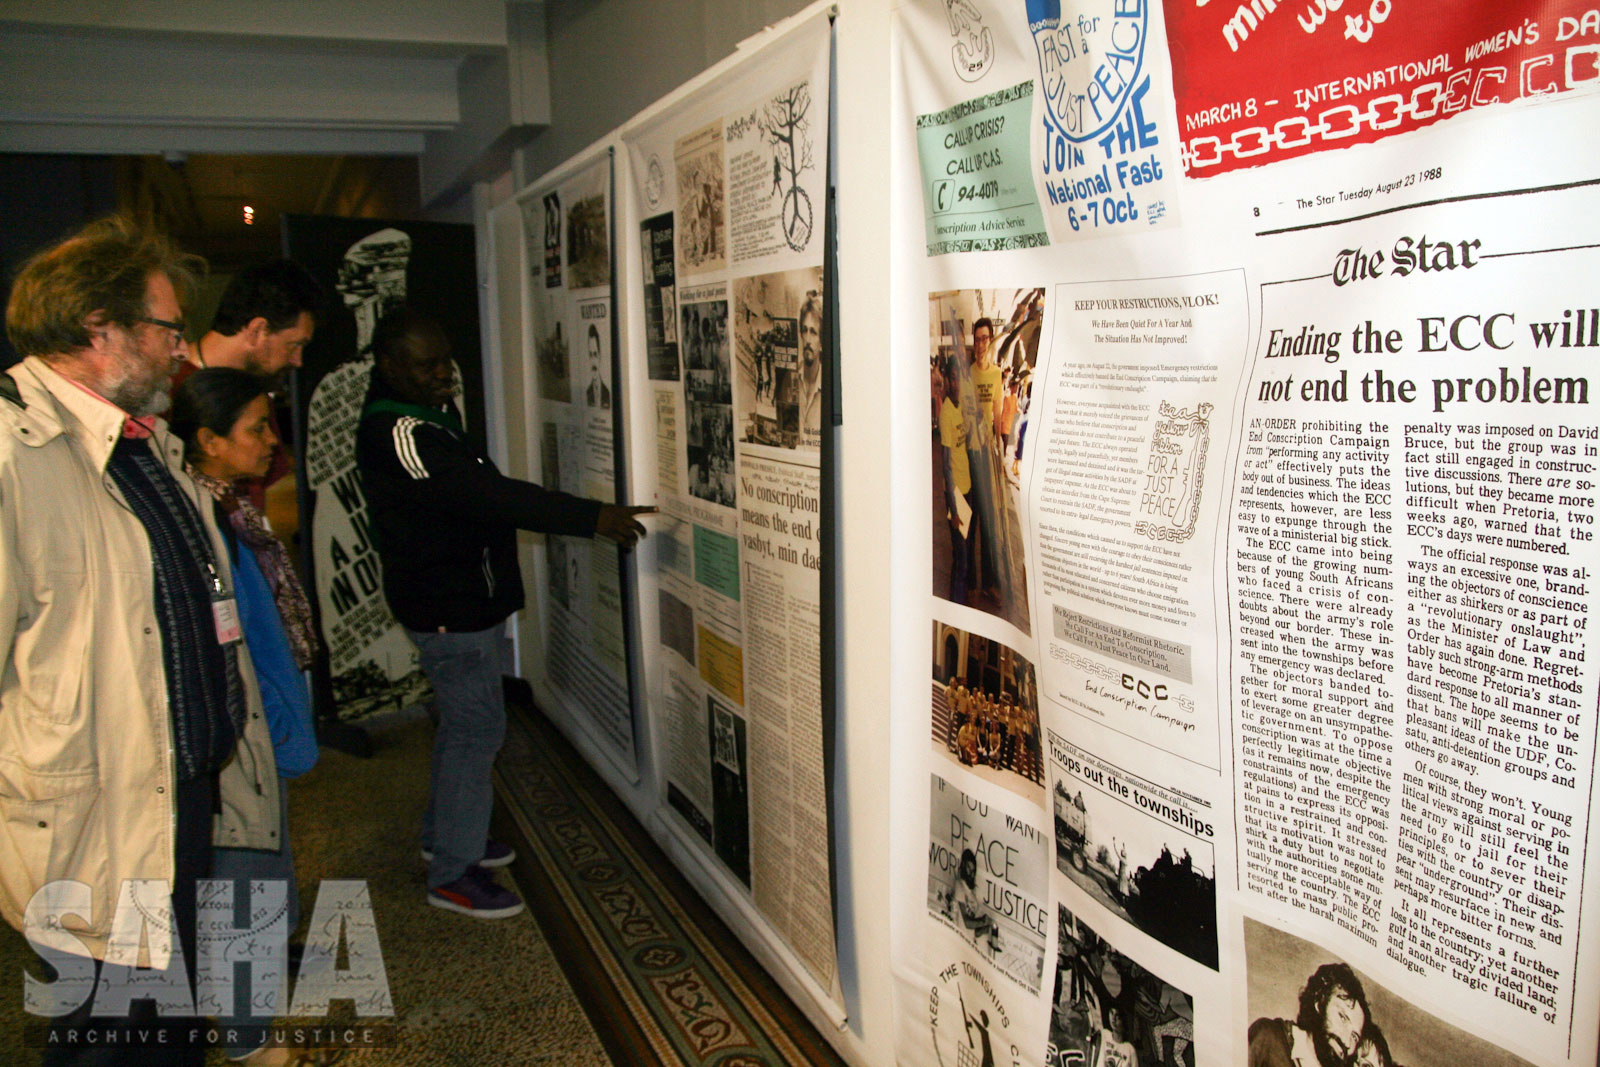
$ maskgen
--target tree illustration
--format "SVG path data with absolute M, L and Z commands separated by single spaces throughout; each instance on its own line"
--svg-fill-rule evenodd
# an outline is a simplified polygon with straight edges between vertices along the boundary
M 812 235 L 813 213 L 809 195 L 798 183 L 799 174 L 814 167 L 812 140 L 807 136 L 810 128 L 808 117 L 811 101 L 808 83 L 801 83 L 781 93 L 767 102 L 757 119 L 757 126 L 767 143 L 773 147 L 774 192 L 782 192 L 781 213 L 783 232 L 788 245 L 795 251 L 803 251 Z M 783 192 L 786 176 L 788 189 Z
M 768 143 L 773 146 L 775 156 L 787 171 L 792 185 L 799 173 L 814 168 L 812 141 L 804 135 L 809 131 L 808 113 L 812 102 L 808 83 L 802 83 L 789 89 L 766 103 L 758 120 L 758 126 Z

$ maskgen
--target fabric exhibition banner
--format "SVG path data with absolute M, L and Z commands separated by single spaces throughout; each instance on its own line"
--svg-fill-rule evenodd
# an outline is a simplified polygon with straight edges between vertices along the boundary
M 1600 599 L 1600 395 L 1590 396 L 1600 327 L 1600 20 L 1590 0 L 1419 5 L 1405 0 L 1025 0 L 910 0 L 899 7 L 895 188 L 903 199 L 896 321 L 927 324 L 893 353 L 920 417 L 895 431 L 928 494 L 898 525 L 927 567 L 910 612 L 929 639 L 926 687 L 895 710 L 927 745 L 894 754 L 926 788 L 896 801 L 895 908 L 896 1051 L 900 1064 L 1593 1064 L 1600 1022 L 1600 888 L 1590 850 L 1599 683 L 1586 626 Z
M 299 451 L 302 528 L 311 538 L 305 554 L 325 655 L 315 669 L 318 714 L 351 721 L 414 704 L 430 695 L 413 643 L 392 616 L 383 595 L 381 563 L 371 541 L 364 497 L 355 463 L 355 435 L 372 370 L 371 331 L 386 312 L 406 303 L 437 319 L 449 337 L 461 387 L 456 403 L 469 433 L 484 434 L 484 407 L 473 227 L 457 224 L 290 215 L 284 218 L 284 253 L 307 268 L 325 287 L 331 298 L 296 376 L 295 414 Z
M 653 651 L 652 704 L 664 718 L 666 803 L 705 845 L 824 991 L 836 987 L 836 966 L 820 683 L 820 544 L 824 219 L 828 144 L 830 28 L 825 12 L 801 22 L 753 55 L 622 132 L 634 178 L 641 269 L 627 284 L 642 287 L 646 368 L 655 430 L 658 519 L 647 546 L 658 561 L 660 648 Z
M 528 276 L 534 426 L 529 428 L 532 468 L 542 486 L 612 503 L 618 500 L 614 411 L 622 407 L 612 354 L 615 346 L 615 254 L 612 227 L 613 156 L 609 150 L 565 168 L 521 196 Z M 581 719 L 630 773 L 637 767 L 619 550 L 608 542 L 548 535 L 545 539 L 537 600 L 542 618 L 544 688 Z

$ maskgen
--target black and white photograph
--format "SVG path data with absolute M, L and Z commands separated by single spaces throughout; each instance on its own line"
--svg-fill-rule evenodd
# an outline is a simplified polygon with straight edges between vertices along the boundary
M 709 695 L 707 701 L 713 799 L 713 845 L 719 858 L 748 888 L 751 879 L 750 842 L 749 781 L 746 740 L 746 721 L 730 707 Z
M 605 335 L 597 322 L 588 322 L 585 326 L 585 352 L 584 379 L 587 383 L 584 390 L 585 404 L 589 407 L 609 412 L 611 406 L 612 393 L 609 383 L 611 375 L 611 363 L 606 351 L 607 347 Z
M 934 751 L 943 757 L 1040 805 L 1043 801 L 1045 772 L 1040 730 L 1037 679 L 1033 664 L 1004 644 L 935 620 L 933 624 L 931 726 Z
M 675 274 L 673 217 L 669 212 L 645 220 L 640 226 L 641 258 L 644 277 L 645 328 L 648 378 L 657 381 L 676 381 L 679 377 L 677 313 Z
M 726 507 L 734 507 L 736 497 L 733 463 L 733 435 L 731 406 L 690 400 L 687 406 L 686 448 L 690 491 L 693 496 Z
M 537 366 L 538 391 L 540 398 L 565 403 L 572 403 L 572 387 L 569 354 L 569 340 L 560 321 L 556 320 L 553 324 L 551 332 L 538 341 Z
M 570 290 L 594 288 L 608 284 L 610 275 L 610 257 L 605 187 L 601 186 L 571 201 L 566 209 L 565 231 L 568 275 L 565 286 Z
M 788 449 L 815 448 L 820 444 L 821 332 L 821 268 L 814 267 L 737 279 L 734 284 L 733 341 L 739 441 Z
M 1128 1067 L 1195 1067 L 1193 995 L 1171 984 L 1116 949 L 1066 907 L 1057 906 L 1058 956 L 1045 1062 L 1048 1067 L 1082 1065 Z
M 691 275 L 723 270 L 727 264 L 727 240 L 726 231 L 727 203 L 724 166 L 724 141 L 721 121 L 710 124 L 680 139 L 675 146 L 677 201 L 675 234 L 680 275 Z
M 1317 944 L 1248 917 L 1244 919 L 1249 1061 L 1252 1067 L 1455 1067 L 1466 1063 L 1479 1067 L 1524 1067 L 1529 1061 L 1476 1037 L 1419 1008 Z
M 926 901 L 929 914 L 964 940 L 975 955 L 1032 993 L 1040 990 L 1048 919 L 1048 861 L 1046 835 L 1026 822 L 975 799 L 937 775 L 931 775 L 929 870 Z
M 542 198 L 544 214 L 542 246 L 544 253 L 544 282 L 546 288 L 560 288 L 562 284 L 562 240 L 562 217 L 559 193 L 553 190 Z
M 695 497 L 732 508 L 736 498 L 734 479 L 734 437 L 731 363 L 727 330 L 728 300 L 720 299 L 682 305 L 682 345 L 684 359 L 685 433 L 689 490 Z
M 724 299 L 684 304 L 682 316 L 686 398 L 697 401 L 732 405 L 731 363 L 728 342 L 728 302 Z
M 1052 759 L 1053 784 L 1051 790 L 1058 871 L 1110 912 L 1199 963 L 1215 969 L 1218 962 L 1214 849 L 1209 810 L 1192 812 L 1186 799 L 1112 767 L 1056 737 L 1050 751 L 1068 759 L 1068 767 Z M 1153 818 L 1151 811 L 1167 812 L 1170 818 Z

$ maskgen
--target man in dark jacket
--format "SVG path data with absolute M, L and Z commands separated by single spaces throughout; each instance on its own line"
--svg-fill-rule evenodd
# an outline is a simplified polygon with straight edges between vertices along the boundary
M 373 333 L 374 373 L 357 435 L 357 457 L 389 607 L 421 651 L 421 667 L 434 689 L 439 725 L 434 745 L 430 798 L 423 829 L 430 904 L 481 918 L 503 918 L 522 911 L 520 898 L 495 883 L 484 868 L 510 863 L 510 851 L 487 840 L 492 804 L 491 767 L 504 737 L 505 715 L 499 654 L 499 624 L 525 604 L 514 539 L 518 529 L 578 537 L 601 537 L 630 549 L 646 531 L 634 516 L 656 509 L 607 505 L 504 476 L 464 431 L 453 402 L 455 386 L 449 341 L 436 321 L 404 306 L 384 317 Z

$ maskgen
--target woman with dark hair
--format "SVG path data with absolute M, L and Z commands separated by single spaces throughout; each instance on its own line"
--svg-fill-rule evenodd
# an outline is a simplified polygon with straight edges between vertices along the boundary
M 269 468 L 278 443 L 272 426 L 270 380 L 229 367 L 198 369 L 175 392 L 169 424 L 186 444 L 186 469 L 196 483 L 209 492 L 232 557 L 241 626 L 255 666 L 281 779 L 293 778 L 311 769 L 318 755 L 304 671 L 310 666 L 317 645 L 309 604 L 283 544 L 274 536 L 265 517 L 236 486 L 240 479 L 261 477 Z M 276 882 L 283 887 L 288 932 L 298 925 L 298 898 L 288 831 L 287 786 L 281 788 L 283 829 L 277 851 L 215 848 L 211 876 L 235 881 L 236 918 L 241 926 L 260 926 L 250 918 L 249 879 L 268 880 L 268 905 L 275 899 Z M 255 1064 L 289 1062 L 288 1050 L 247 1045 L 228 1049 L 230 1058 Z M 223 1022 L 249 1036 L 271 1019 L 253 1018 L 248 1009 Z

